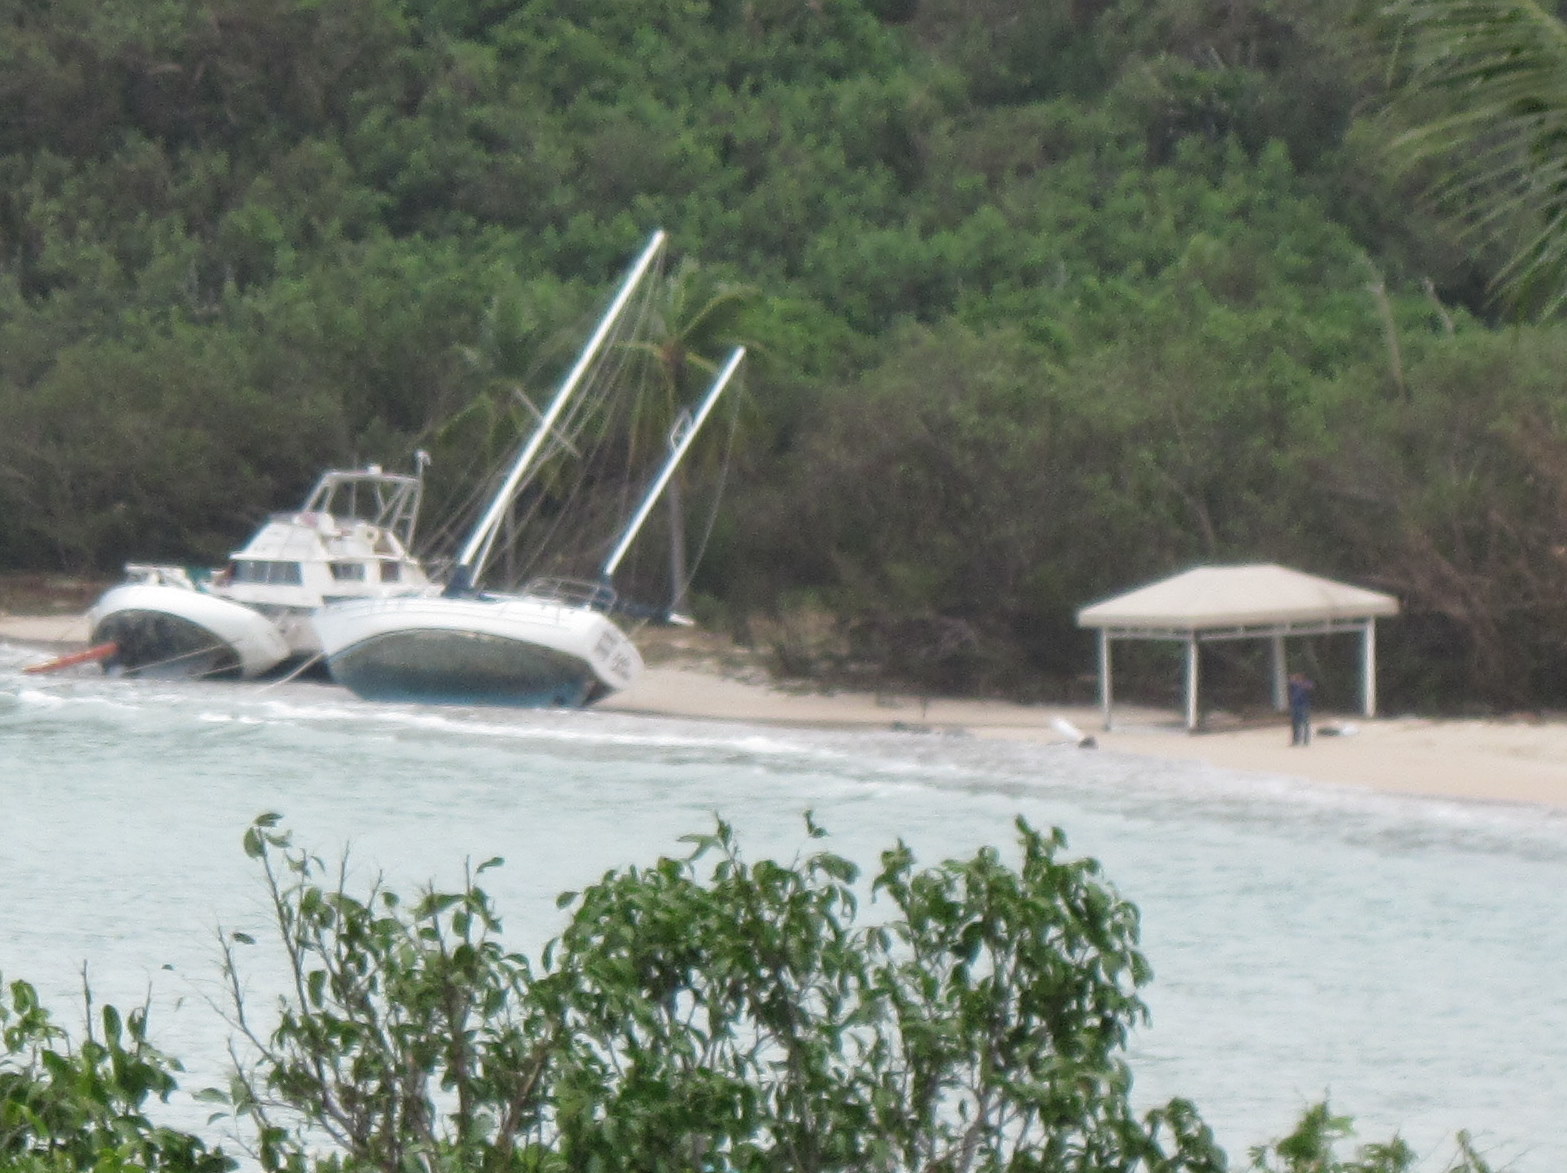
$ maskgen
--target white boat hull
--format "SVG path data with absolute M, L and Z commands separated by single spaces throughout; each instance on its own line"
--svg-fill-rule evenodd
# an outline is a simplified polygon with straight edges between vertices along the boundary
M 130 674 L 201 678 L 216 677 L 251 679 L 274 669 L 291 655 L 287 641 L 272 621 L 250 607 L 187 587 L 157 583 L 130 583 L 108 590 L 87 613 L 92 644 L 116 643 L 117 649 L 104 668 Z
M 602 612 L 559 600 L 526 596 L 476 598 L 412 597 L 334 604 L 318 610 L 313 619 L 333 679 L 367 700 L 506 705 L 517 707 L 578 707 L 630 686 L 641 673 L 642 658 L 626 635 Z

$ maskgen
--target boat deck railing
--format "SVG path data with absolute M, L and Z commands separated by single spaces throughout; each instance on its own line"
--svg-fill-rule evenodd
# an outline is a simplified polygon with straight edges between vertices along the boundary
M 619 599 L 615 590 L 606 584 L 567 578 L 544 577 L 529 581 L 524 592 L 529 597 L 555 602 L 570 606 L 590 609 L 607 613 L 614 609 Z

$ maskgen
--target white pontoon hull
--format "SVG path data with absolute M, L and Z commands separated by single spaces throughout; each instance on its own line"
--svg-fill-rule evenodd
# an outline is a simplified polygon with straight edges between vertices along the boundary
M 367 700 L 434 703 L 507 705 L 517 707 L 574 707 L 589 704 L 633 684 L 642 669 L 641 655 L 626 636 L 604 613 L 560 600 L 527 596 L 436 597 L 413 597 L 334 604 L 318 610 L 313 619 L 333 679 Z
M 321 653 L 307 616 L 332 598 L 383 598 L 428 586 L 428 578 L 410 550 L 422 487 L 421 477 L 385 472 L 378 464 L 354 470 L 330 469 L 319 479 L 299 511 L 273 514 L 220 572 L 200 576 L 179 565 L 127 563 L 127 581 L 107 592 L 87 613 L 94 643 L 116 645 L 103 666 L 130 674 L 251 679 L 290 663 L 308 671 Z
M 104 666 L 131 674 L 188 677 L 233 677 L 251 679 L 274 669 L 291 655 L 289 645 L 272 620 L 245 605 L 187 587 L 157 583 L 130 583 L 109 590 L 87 612 L 93 644 L 113 642 L 118 649 Z

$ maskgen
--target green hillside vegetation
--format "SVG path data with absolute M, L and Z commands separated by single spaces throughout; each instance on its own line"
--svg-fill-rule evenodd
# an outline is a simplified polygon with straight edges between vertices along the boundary
M 322 467 L 432 453 L 432 512 L 456 506 L 515 438 L 513 390 L 546 385 L 647 230 L 666 227 L 680 251 L 665 324 L 671 370 L 692 372 L 735 340 L 750 344 L 739 445 L 694 591 L 704 621 L 772 642 L 791 665 L 824 674 L 863 671 L 923 689 L 1046 694 L 1081 687 L 1092 645 L 1072 619 L 1083 604 L 1199 562 L 1273 561 L 1397 593 L 1408 610 L 1381 639 L 1389 704 L 1551 706 L 1567 702 L 1565 327 L 1490 295 L 1511 254 L 1442 221 L 1416 197 L 1428 175 L 1395 166 L 1382 29 L 1354 0 L 673 0 L 587 6 L 547 0 L 0 0 L 0 567 L 111 575 L 125 559 L 218 562 L 268 511 L 294 503 Z M 1341 666 L 1327 640 L 1316 668 L 1330 692 Z

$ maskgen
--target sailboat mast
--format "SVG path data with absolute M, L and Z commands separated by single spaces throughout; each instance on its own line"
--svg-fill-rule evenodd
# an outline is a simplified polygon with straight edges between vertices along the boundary
M 736 347 L 694 416 L 675 441 L 671 454 L 650 488 L 614 550 L 606 561 L 601 572 L 604 579 L 612 577 L 659 497 L 662 493 L 697 433 L 738 367 L 745 354 L 745 347 Z
M 545 412 L 482 519 L 475 528 L 459 557 L 452 585 L 465 590 L 476 582 L 488 559 L 494 533 L 517 488 L 610 331 L 664 242 L 667 235 L 661 230 L 654 233 L 644 251 L 631 268 L 620 289 L 586 346 Z

